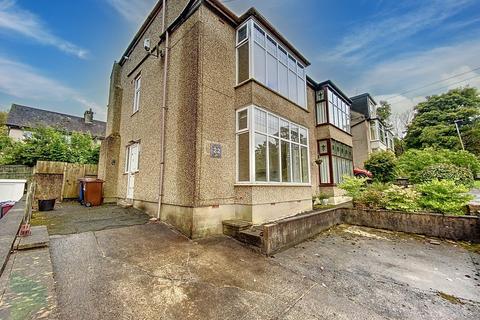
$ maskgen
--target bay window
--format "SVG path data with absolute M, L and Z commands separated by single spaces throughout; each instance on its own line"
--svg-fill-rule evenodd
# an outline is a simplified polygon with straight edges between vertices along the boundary
M 236 111 L 237 159 L 237 183 L 269 183 L 273 184 L 284 183 L 306 184 L 310 183 L 310 178 L 308 136 L 308 130 L 303 127 L 255 106 L 252 106 Z
M 347 102 L 328 87 L 326 90 L 327 93 L 325 98 L 324 90 L 326 89 L 322 88 L 316 93 L 316 121 L 317 125 L 328 123 L 333 125 L 338 128 L 344 131 L 349 133 L 351 132 L 350 121 L 350 115 L 351 111 L 349 102 Z
M 277 41 L 274 36 L 270 34 L 254 20 L 250 19 L 237 30 L 237 84 L 252 78 L 304 108 L 306 108 L 306 77 L 305 66 Z
M 336 185 L 342 182 L 345 175 L 353 176 L 353 156 L 352 147 L 349 146 L 332 139 L 318 140 L 318 159 L 320 160 L 319 169 L 319 180 L 320 184 Z

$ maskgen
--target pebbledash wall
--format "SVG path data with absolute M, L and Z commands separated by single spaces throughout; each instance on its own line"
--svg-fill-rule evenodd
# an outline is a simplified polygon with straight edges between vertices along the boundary
M 253 79 L 236 85 L 236 30 L 238 18 L 219 3 L 212 0 L 201 2 L 198 8 L 170 34 L 168 58 L 165 149 L 165 172 L 161 219 L 173 225 L 189 237 L 196 238 L 222 233 L 222 221 L 237 218 L 259 223 L 277 219 L 312 209 L 312 194 L 318 192 L 318 166 L 314 163 L 317 153 L 317 140 L 315 128 L 315 90 L 307 85 L 307 107 L 303 108 L 280 95 Z M 152 12 L 154 16 L 136 37 L 136 43 L 128 53 L 128 59 L 114 64 L 111 79 L 106 140 L 102 143 L 99 168 L 99 177 L 105 180 L 104 195 L 106 200 L 113 202 L 127 199 L 127 176 L 125 172 L 126 150 L 131 143 L 140 143 L 138 171 L 135 175 L 133 205 L 153 216 L 157 216 L 160 182 L 160 155 L 162 151 L 160 131 L 163 90 L 164 58 L 147 57 L 143 45 L 143 38 L 158 39 L 162 32 L 162 17 L 164 10 L 160 2 Z M 303 184 L 237 184 L 236 129 L 236 110 L 254 105 L 304 127 L 309 131 L 310 162 L 310 182 Z M 166 26 L 173 22 L 187 4 L 188 0 L 166 0 Z M 140 74 L 142 79 L 139 109 L 135 114 L 132 109 L 135 93 L 135 79 Z M 211 157 L 211 145 L 221 146 L 221 157 Z M 165 52 L 165 40 L 158 46 Z M 219 8 L 228 13 L 218 14 Z

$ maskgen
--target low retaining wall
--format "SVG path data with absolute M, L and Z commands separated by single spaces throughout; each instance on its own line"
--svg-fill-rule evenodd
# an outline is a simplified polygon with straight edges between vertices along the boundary
M 418 234 L 446 239 L 470 241 L 480 244 L 480 220 L 478 216 L 445 216 L 441 214 L 423 213 L 410 213 L 382 210 L 374 210 L 351 208 L 338 208 L 310 213 L 281 220 L 263 226 L 262 250 L 265 254 L 270 255 L 295 245 L 327 229 L 339 224 L 346 224 L 376 228 L 394 231 Z
M 2 274 L 7 262 L 14 243 L 22 222 L 24 218 L 26 211 L 26 198 L 25 194 L 24 196 L 20 201 L 16 203 L 14 207 L 10 209 L 7 215 L 0 220 L 0 275 Z
M 408 213 L 395 211 L 377 210 L 349 209 L 339 209 L 342 213 L 342 217 L 343 223 L 362 226 L 417 234 L 459 241 L 468 241 L 480 243 L 480 225 L 478 216 L 446 216 L 441 214 L 429 213 Z

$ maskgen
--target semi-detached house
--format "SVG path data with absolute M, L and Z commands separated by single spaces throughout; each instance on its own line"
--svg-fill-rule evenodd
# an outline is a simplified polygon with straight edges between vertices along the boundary
M 352 138 L 350 132 L 350 100 L 331 82 L 317 83 L 306 75 L 309 61 L 260 14 L 253 7 L 240 17 L 216 0 L 164 0 L 156 5 L 119 61 L 114 63 L 111 78 L 106 139 L 102 144 L 98 176 L 105 180 L 104 195 L 107 201 L 125 201 L 174 226 L 189 237 L 195 238 L 222 233 L 222 220 L 240 219 L 259 224 L 312 209 L 312 195 L 322 191 L 330 194 L 334 202 L 342 195 L 337 186 L 344 174 L 352 174 Z

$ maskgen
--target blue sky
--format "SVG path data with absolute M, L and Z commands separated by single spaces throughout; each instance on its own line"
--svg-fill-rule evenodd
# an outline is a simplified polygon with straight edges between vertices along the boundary
M 224 0 L 225 4 L 239 15 L 253 5 L 312 62 L 307 72 L 316 80 L 332 79 L 349 95 L 371 92 L 378 99 L 390 99 L 395 113 L 401 113 L 422 100 L 424 96 L 448 90 L 453 87 L 468 85 L 480 88 L 480 0 L 409 1 L 365 0 L 356 1 L 340 0 Z M 108 94 L 108 82 L 113 61 L 120 57 L 135 32 L 154 4 L 156 0 L 86 0 L 76 1 L 54 0 L 0 0 L 0 109 L 7 109 L 13 102 L 81 116 L 90 105 L 97 114 L 97 118 L 104 120 Z M 421 90 L 409 91 L 423 86 Z

